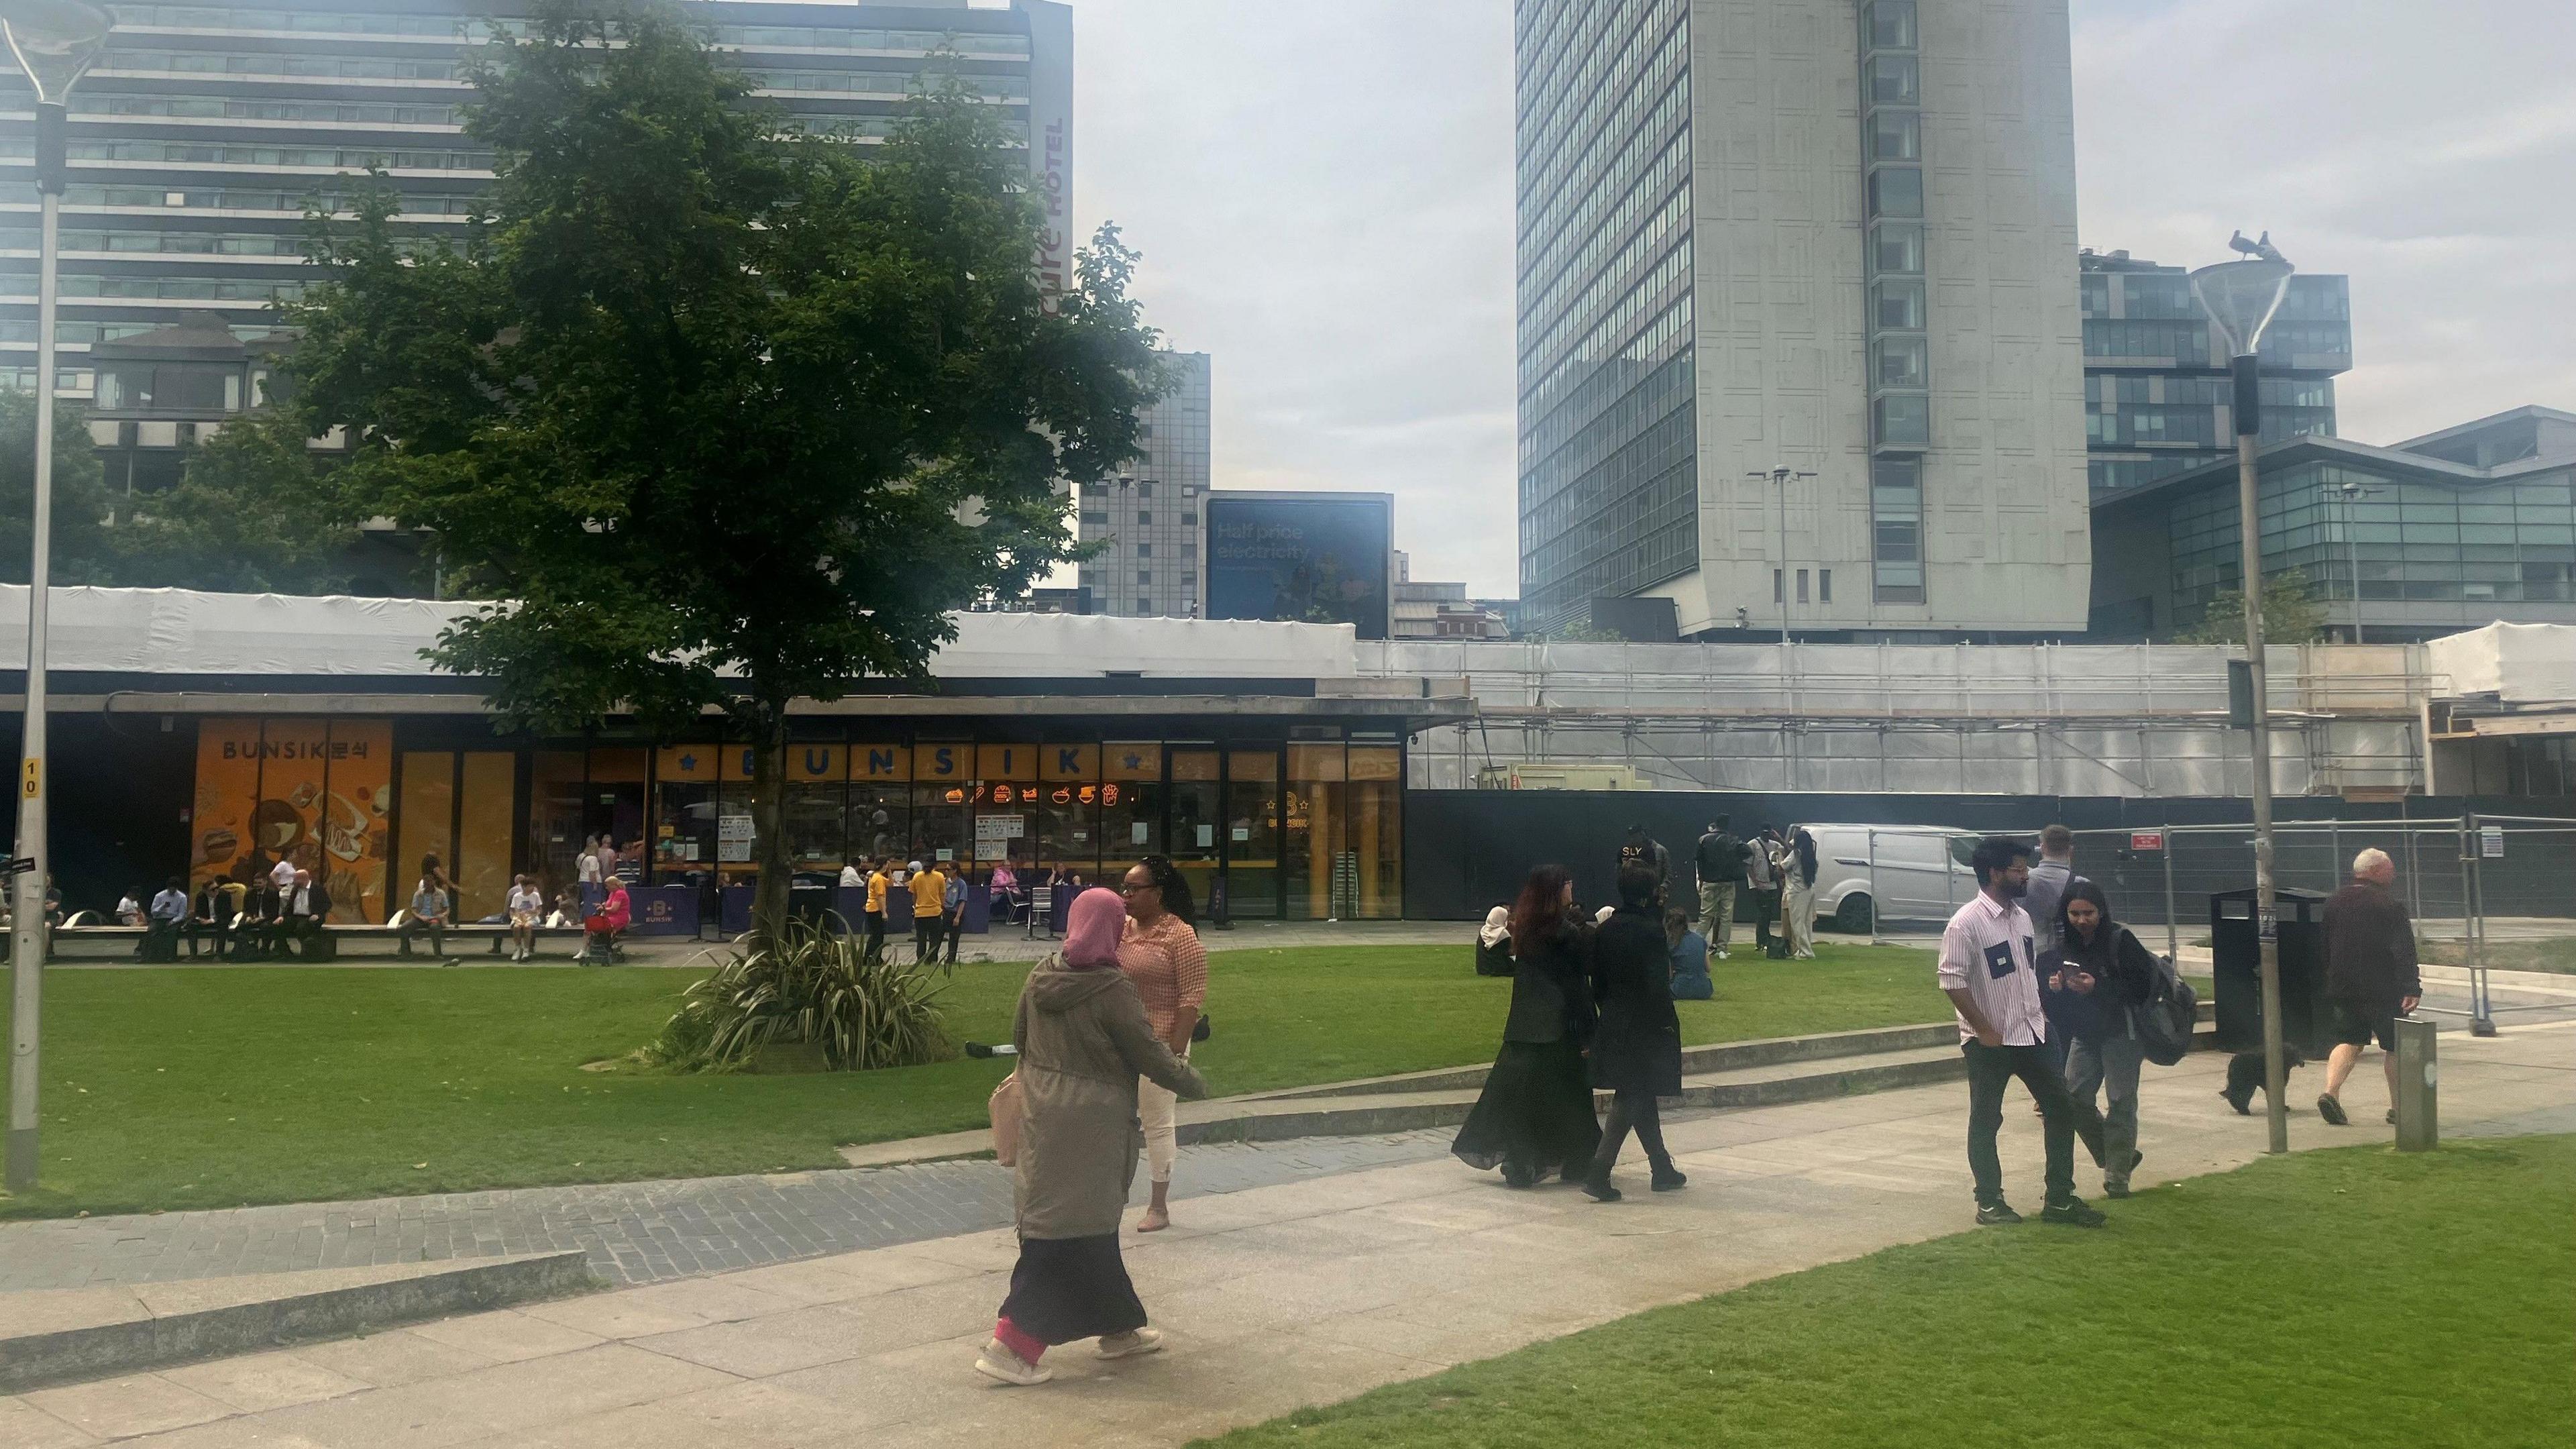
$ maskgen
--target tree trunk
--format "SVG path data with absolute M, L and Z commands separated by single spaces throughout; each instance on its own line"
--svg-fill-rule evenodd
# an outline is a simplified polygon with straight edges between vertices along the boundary
M 785 832 L 788 740 L 786 710 L 782 705 L 761 709 L 753 740 L 753 824 L 757 840 L 753 852 L 758 875 L 752 905 L 751 946 L 755 951 L 777 940 L 788 917 L 792 864 Z

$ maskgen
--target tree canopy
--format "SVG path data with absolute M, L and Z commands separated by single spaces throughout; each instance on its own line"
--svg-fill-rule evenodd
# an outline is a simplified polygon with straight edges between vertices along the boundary
M 892 139 L 876 146 L 785 126 L 684 22 L 663 9 L 579 10 L 554 2 L 478 76 L 466 132 L 497 156 L 492 216 L 460 245 L 424 247 L 399 231 L 394 194 L 380 186 L 317 239 L 328 279 L 292 310 L 303 331 L 288 409 L 306 433 L 345 425 L 356 446 L 330 479 L 344 517 L 379 515 L 434 532 L 457 587 L 494 605 L 457 623 L 434 653 L 440 666 L 484 680 L 508 720 L 568 730 L 623 712 L 675 733 L 718 711 L 755 743 L 763 920 L 782 914 L 787 873 L 778 782 L 790 700 L 839 698 L 860 678 L 921 676 L 958 610 L 985 593 L 1014 597 L 1075 549 L 1056 484 L 1097 480 L 1136 452 L 1139 410 L 1161 386 L 1154 339 L 1127 291 L 1136 256 L 1103 227 L 1059 297 L 1035 273 L 1042 215 L 995 111 L 954 87 L 922 97 Z
M 2315 642 L 2323 636 L 2328 607 L 2317 596 L 2303 571 L 2294 568 L 2265 576 L 2261 598 L 2264 637 L 2267 644 L 2297 644 Z M 2242 590 L 2220 590 L 2212 599 L 2200 622 L 2177 636 L 2175 642 L 2193 644 L 2243 645 L 2247 634 Z

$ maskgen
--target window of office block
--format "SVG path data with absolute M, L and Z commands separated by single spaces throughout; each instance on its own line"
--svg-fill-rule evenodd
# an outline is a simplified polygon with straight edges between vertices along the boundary
M 1872 463 L 1872 518 L 1875 600 L 1881 603 L 1921 603 L 1926 601 L 1922 551 L 1923 515 L 1919 464 L 1911 460 L 1885 459 Z
M 1923 214 L 1923 195 L 1922 174 L 1919 168 L 1911 166 L 1883 166 L 1871 172 L 1868 185 L 1869 214 L 1873 217 L 1920 218 Z
M 1866 43 L 1873 49 L 1913 49 L 1916 44 L 1916 8 L 1914 0 L 1874 0 L 1867 8 Z
M 1873 399 L 1874 440 L 1881 445 L 1929 445 L 1929 397 L 1920 393 L 1889 393 Z

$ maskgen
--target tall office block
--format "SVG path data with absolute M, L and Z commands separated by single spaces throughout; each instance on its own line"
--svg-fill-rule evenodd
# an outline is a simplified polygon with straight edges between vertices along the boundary
M 138 346 L 144 354 L 220 350 L 221 332 L 255 345 L 279 326 L 273 305 L 312 282 L 303 257 L 307 200 L 344 201 L 358 175 L 380 166 L 404 199 L 401 222 L 423 233 L 459 236 L 492 181 L 492 157 L 461 133 L 467 63 L 494 33 L 519 28 L 525 0 L 271 0 L 265 4 L 110 4 L 115 26 L 104 54 L 73 95 L 62 225 L 59 390 L 86 398 L 96 387 L 90 345 L 179 329 Z M 1071 261 L 1071 10 L 1050 0 L 1016 0 L 1007 10 L 939 0 L 903 5 L 714 2 L 683 6 L 775 106 L 801 125 L 881 142 L 940 51 L 949 51 L 964 83 L 1003 109 L 1050 215 L 1039 266 L 1060 277 Z M 31 97 L 12 66 L 0 75 L 0 383 L 33 386 L 36 236 Z M 111 481 L 171 479 L 195 429 L 257 402 L 251 388 L 227 396 L 166 395 L 145 356 L 122 359 L 95 426 L 103 446 L 137 451 L 109 461 Z M 258 347 L 216 365 L 257 368 Z
M 2229 360 L 2189 287 L 2187 269 L 2133 258 L 2127 251 L 2086 251 L 2079 255 L 2086 374 L 2085 405 L 2091 491 L 2096 501 L 2233 456 L 2235 434 Z M 2264 332 L 2258 356 L 2261 440 L 2336 435 L 2333 379 L 2353 365 L 2347 277 L 2340 274 L 2294 275 L 2278 316 Z M 2119 542 L 2096 537 L 2097 557 Z
M 1683 636 L 1783 628 L 1805 637 L 1914 638 L 1971 633 L 2042 634 L 2084 626 L 2089 566 L 2069 44 L 2064 0 L 1920 6 L 1909 0 L 1518 0 L 1519 523 L 1526 626 L 1539 632 L 1586 614 L 1595 598 L 1665 598 Z
M 1083 542 L 1101 544 L 1102 552 L 1079 565 L 1079 581 L 1090 612 L 1118 616 L 1202 617 L 1205 613 L 1201 563 L 1204 551 L 1204 507 L 1212 476 L 1211 434 L 1212 358 L 1206 353 L 1164 354 L 1175 384 L 1144 416 L 1143 457 L 1132 461 L 1115 476 L 1083 488 L 1076 534 Z

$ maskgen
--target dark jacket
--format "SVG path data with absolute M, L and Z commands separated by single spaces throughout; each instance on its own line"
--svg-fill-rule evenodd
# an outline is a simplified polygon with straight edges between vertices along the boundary
M 2127 1009 L 2145 1005 L 2153 996 L 2158 973 L 2155 957 L 2125 926 L 2113 921 L 2097 931 L 2094 943 L 2084 948 L 2071 941 L 2040 953 L 2037 959 L 2043 1007 L 2054 1036 L 2065 1035 L 2091 1043 L 2136 1035 Z M 2090 994 L 2049 987 L 2050 978 L 2068 968 L 2083 969 L 2097 978 Z
M 1670 865 L 1669 853 L 1663 845 L 1650 839 L 1625 843 L 1619 849 L 1618 857 L 1622 866 L 1635 862 L 1653 871 L 1659 883 L 1669 883 Z
M 1596 1017 L 1589 979 L 1593 946 L 1591 928 L 1570 918 L 1516 959 L 1511 1003 L 1503 1040 L 1527 1043 L 1550 1043 L 1571 1038 L 1579 1044 L 1590 1041 Z
M 306 896 L 307 911 L 302 914 L 316 921 L 327 920 L 332 908 L 332 902 L 326 888 L 317 881 L 307 889 Z M 295 891 L 291 888 L 279 894 L 279 908 L 291 913 Z
M 251 883 L 243 900 L 242 913 L 245 924 L 256 922 L 274 922 L 282 907 L 279 891 L 272 885 L 263 881 Z
M 1743 840 L 1730 832 L 1712 832 L 1701 837 L 1694 852 L 1698 881 L 1703 885 L 1718 884 L 1745 885 L 1747 848 Z
M 1599 1023 L 1592 1040 L 1591 1071 L 1593 1085 L 1614 1090 L 1650 1091 L 1662 1097 L 1680 1094 L 1680 1030 L 1670 985 L 1671 952 L 1656 912 L 1622 908 L 1599 927 L 1594 939 L 1593 976 Z
M 2404 997 L 2422 995 L 2413 927 L 2404 906 L 2390 893 L 2375 885 L 2355 881 L 2344 886 L 2329 899 L 2322 913 L 2326 950 L 2326 992 L 2330 999 L 2348 1004 L 2370 1017 L 2391 1015 Z
M 219 927 L 228 927 L 233 913 L 228 895 L 211 882 L 195 895 L 191 908 L 191 924 L 210 923 Z

